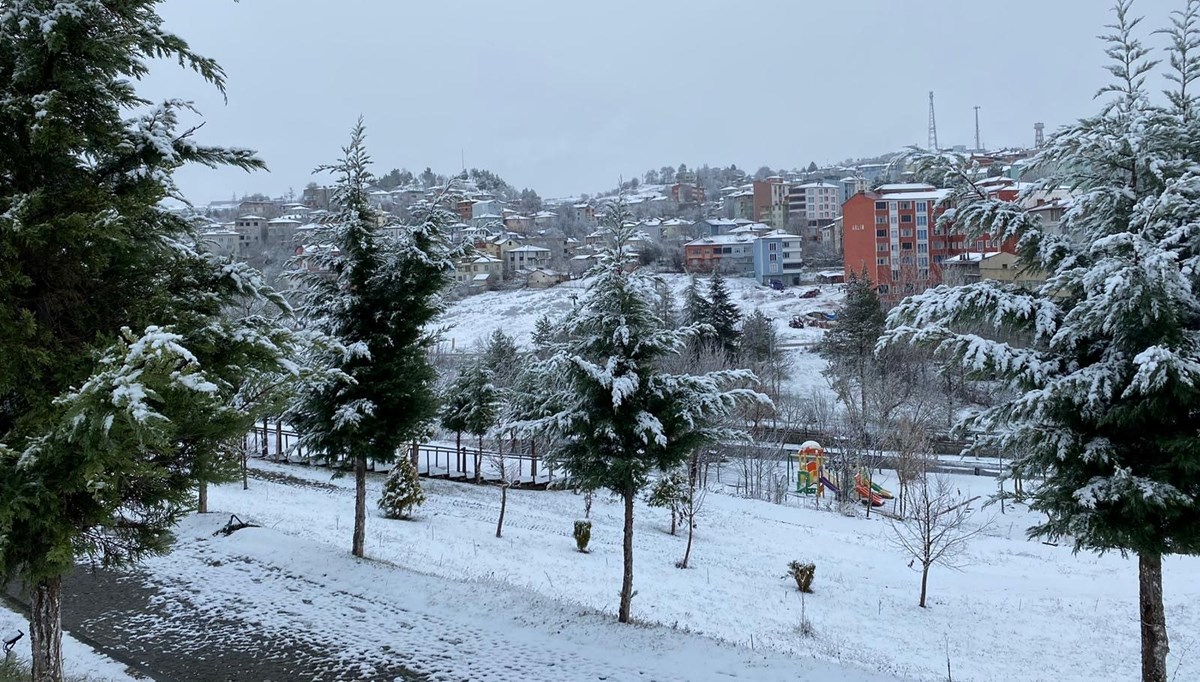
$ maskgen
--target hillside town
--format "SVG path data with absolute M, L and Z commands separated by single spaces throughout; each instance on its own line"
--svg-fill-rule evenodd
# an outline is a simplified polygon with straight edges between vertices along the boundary
M 915 180 L 903 152 L 893 152 L 886 161 L 779 172 L 764 167 L 752 177 L 737 168 L 662 168 L 599 195 L 543 201 L 533 190 L 516 191 L 492 173 L 473 169 L 452 177 L 395 170 L 383 177 L 403 184 L 371 186 L 368 194 L 385 230 L 433 204 L 454 212 L 450 238 L 473 249 L 456 261 L 455 280 L 460 294 L 469 294 L 515 286 L 542 288 L 580 277 L 595 265 L 605 239 L 599 227 L 614 204 L 620 202 L 634 218 L 635 239 L 627 245 L 632 260 L 661 272 L 721 273 L 780 289 L 818 282 L 835 283 L 866 276 L 886 299 L 894 301 L 945 281 L 966 282 L 982 279 L 1034 283 L 1038 274 L 1017 264 L 1015 242 L 980 236 L 969 239 L 942 217 L 951 206 L 949 190 Z M 244 259 L 260 267 L 281 263 L 313 246 L 310 234 L 331 215 L 330 188 L 312 184 L 297 198 L 253 198 L 216 202 L 188 211 L 200 226 L 202 242 L 216 254 Z M 977 171 L 976 186 L 989 197 L 1014 201 L 1033 181 L 1028 162 L 1038 149 L 1034 147 L 996 151 L 958 147 L 945 152 L 964 155 Z M 1050 190 L 1022 198 L 1025 208 L 1052 228 L 1065 207 L 1066 190 Z M 1041 141 L 1041 123 L 1033 133 Z

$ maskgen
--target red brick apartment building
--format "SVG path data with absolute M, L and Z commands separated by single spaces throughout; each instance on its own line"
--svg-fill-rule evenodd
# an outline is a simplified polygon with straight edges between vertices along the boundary
M 1014 251 L 1014 243 L 1003 244 L 986 236 L 970 241 L 951 227 L 938 229 L 937 220 L 948 208 L 940 203 L 950 192 L 927 184 L 909 183 L 884 185 L 873 191 L 860 192 L 847 200 L 843 206 L 844 269 L 847 278 L 859 276 L 864 270 L 886 300 L 894 300 L 939 284 L 942 276 L 942 263 L 948 258 L 971 251 Z M 998 185 L 989 189 L 989 193 L 1010 200 L 1016 196 L 1016 190 Z

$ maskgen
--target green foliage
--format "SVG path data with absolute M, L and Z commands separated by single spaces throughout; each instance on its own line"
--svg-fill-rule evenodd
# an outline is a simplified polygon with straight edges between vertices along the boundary
M 652 507 L 667 508 L 676 512 L 687 496 L 688 484 L 685 473 L 681 470 L 675 470 L 661 475 L 651 487 L 646 497 L 647 504 Z
M 708 283 L 708 304 L 705 308 L 705 317 L 703 321 L 713 328 L 713 340 L 729 359 L 737 358 L 739 347 L 741 314 L 736 304 L 732 301 L 730 293 L 723 277 L 719 271 L 715 271 L 711 276 Z
M 513 338 L 498 328 L 490 336 L 482 357 L 483 366 L 490 372 L 496 384 L 502 388 L 510 386 L 524 363 L 524 357 L 517 347 Z
M 426 498 L 420 483 L 418 473 L 409 457 L 402 456 L 397 458 L 385 481 L 378 506 L 386 517 L 394 519 L 408 519 L 415 508 L 424 504 Z
M 778 338 L 772 320 L 756 308 L 751 314 L 746 317 L 741 330 L 740 355 L 743 360 L 750 363 L 765 363 L 775 360 L 778 355 Z
M 1005 386 L 1016 397 L 972 416 L 959 426 L 981 434 L 980 445 L 1022 454 L 1013 465 L 1014 475 L 1045 478 L 1033 493 L 1031 506 L 1047 519 L 1030 531 L 1033 536 L 1071 539 L 1076 549 L 1132 551 L 1144 556 L 1200 553 L 1200 439 L 1196 439 L 1196 415 L 1200 413 L 1200 238 L 1200 181 L 1194 169 L 1200 154 L 1200 121 L 1194 89 L 1200 40 L 1195 30 L 1200 3 L 1189 3 L 1167 32 L 1173 93 L 1164 106 L 1152 103 L 1143 82 L 1155 67 L 1134 31 L 1139 20 L 1129 16 L 1129 2 L 1119 2 L 1107 44 L 1113 83 L 1101 91 L 1112 96 L 1099 113 L 1066 127 L 1050 140 L 1035 161 L 1049 175 L 1027 194 L 1069 187 L 1075 196 L 1057 229 L 1051 232 L 1019 205 L 988 197 L 971 183 L 969 169 L 952 157 L 925 157 L 918 162 L 940 172 L 954 188 L 955 220 L 964 232 L 1017 240 L 1022 265 L 1045 275 L 1045 283 L 1028 292 L 989 282 L 936 289 L 906 301 L 889 315 L 888 344 L 917 343 L 935 348 L 958 368 Z
M 299 431 L 302 444 L 319 456 L 335 463 L 348 455 L 385 463 L 393 461 L 398 446 L 424 435 L 436 415 L 435 372 L 426 353 L 437 337 L 430 324 L 443 307 L 442 292 L 452 283 L 454 251 L 445 239 L 450 216 L 433 208 L 410 225 L 397 226 L 388 236 L 382 232 L 376 211 L 368 204 L 367 187 L 371 184 L 370 159 L 365 147 L 365 129 L 360 119 L 339 163 L 320 168 L 337 176 L 334 204 L 341 208 L 335 220 L 317 230 L 311 243 L 332 245 L 335 249 L 313 249 L 296 258 L 296 276 L 304 285 L 302 317 L 309 328 L 332 339 L 309 360 L 315 375 L 300 387 L 286 417 Z
M 282 315 L 287 307 L 253 272 L 196 252 L 194 230 L 183 218 L 160 209 L 162 199 L 178 196 L 171 174 L 186 163 L 254 169 L 264 166 L 250 151 L 201 146 L 178 122 L 191 105 L 175 99 L 154 106 L 137 95 L 135 86 L 153 63 L 177 62 L 222 91 L 224 74 L 213 61 L 194 53 L 180 37 L 164 31 L 153 0 L 62 4 L 44 0 L 22 0 L 0 12 L 0 242 L 0 534 L 0 577 L 35 582 L 70 570 L 78 553 L 90 554 L 103 563 L 120 564 L 166 548 L 171 526 L 187 505 L 195 479 L 220 480 L 215 459 L 239 439 L 264 402 L 264 388 L 276 382 L 292 336 L 266 317 L 221 315 L 238 301 L 270 301 Z M 53 21 L 30 21 L 37 14 Z
M 884 369 L 874 353 L 877 342 L 885 329 L 886 317 L 876 289 L 864 272 L 860 276 L 851 278 L 847 284 L 845 301 L 838 312 L 837 321 L 831 329 L 827 331 L 818 348 L 819 355 L 829 363 L 827 373 L 832 379 L 835 390 L 850 407 L 866 411 L 866 392 L 873 377 Z
M 501 406 L 499 389 L 495 386 L 491 370 L 487 368 L 485 361 L 477 361 L 467 365 L 447 388 L 442 398 L 441 425 L 445 429 L 461 433 L 468 433 L 481 438 L 496 424 Z
M 591 520 L 575 520 L 573 527 L 573 535 L 579 552 L 585 553 L 589 550 L 587 548 L 590 541 L 592 525 Z
M 804 563 L 797 560 L 791 560 L 788 565 L 788 573 L 795 581 L 800 592 L 807 593 L 813 592 L 811 588 L 815 573 L 815 563 Z

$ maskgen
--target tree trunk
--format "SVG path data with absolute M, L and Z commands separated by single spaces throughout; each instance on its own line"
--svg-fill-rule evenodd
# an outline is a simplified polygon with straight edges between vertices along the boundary
M 690 553 L 693 544 L 694 526 L 694 521 L 689 514 L 685 519 L 688 523 L 688 538 L 684 556 L 679 565 L 680 568 L 686 569 L 689 565 Z
M 475 465 L 475 471 L 474 482 L 477 484 L 481 483 L 482 478 L 481 473 L 483 457 L 483 436 L 481 433 L 478 438 L 478 448 L 474 463 Z
M 1139 580 L 1141 631 L 1142 682 L 1167 682 L 1168 677 L 1167 672 L 1166 659 L 1169 647 L 1162 593 L 1162 554 L 1149 554 L 1141 553 L 1139 557 Z
M 624 623 L 630 623 L 630 611 L 633 594 L 633 526 L 635 491 L 630 487 L 623 492 L 624 502 L 623 553 L 623 579 L 620 597 L 619 622 Z
M 366 514 L 366 483 L 367 461 L 365 456 L 357 455 L 355 459 L 355 511 L 352 554 L 356 557 L 364 557 L 364 549 Z
M 461 461 L 462 467 L 465 474 L 465 455 L 461 443 L 462 431 L 456 431 L 456 447 L 455 451 L 456 465 Z M 449 464 L 448 466 L 448 474 L 449 472 Z
M 248 450 L 244 450 L 241 457 L 241 467 L 243 490 L 248 490 Z
M 30 639 L 32 650 L 32 682 L 63 682 L 62 657 L 61 594 L 61 575 L 40 580 L 34 587 L 31 597 Z
M 676 511 L 673 506 L 670 510 L 671 520 L 669 534 L 673 536 L 676 535 L 677 525 L 677 516 Z
M 282 421 L 277 419 L 276 426 L 276 460 L 282 459 L 284 454 L 282 428 Z
M 926 608 L 927 582 L 929 569 L 929 565 L 923 563 L 922 568 L 921 589 L 920 594 L 919 607 Z
M 506 508 L 508 484 L 501 485 L 501 504 L 497 527 L 496 535 L 497 539 L 502 537 L 502 529 Z
M 198 484 L 198 513 L 203 514 L 208 513 L 208 483 L 204 480 L 200 480 Z

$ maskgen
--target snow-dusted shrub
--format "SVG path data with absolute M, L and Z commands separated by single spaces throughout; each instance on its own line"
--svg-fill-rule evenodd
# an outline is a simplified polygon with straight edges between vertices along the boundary
M 397 459 L 385 482 L 378 506 L 388 518 L 399 519 L 408 519 L 412 509 L 423 504 L 425 500 L 425 496 L 420 484 L 417 471 L 408 457 L 402 456 Z
M 812 593 L 811 587 L 815 572 L 815 563 L 805 563 L 795 560 L 788 563 L 789 574 L 796 582 L 798 589 L 804 593 Z
M 576 520 L 574 523 L 573 535 L 579 552 L 587 553 L 587 547 L 590 541 L 592 522 L 589 520 Z

